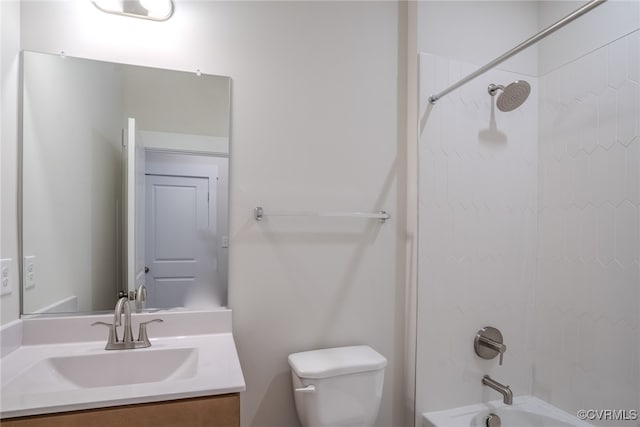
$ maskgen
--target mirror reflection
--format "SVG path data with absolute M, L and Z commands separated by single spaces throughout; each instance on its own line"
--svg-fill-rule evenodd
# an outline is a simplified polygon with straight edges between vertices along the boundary
M 201 308 L 227 305 L 228 179 L 230 77 L 156 69 L 23 51 L 22 150 L 22 314 L 32 314 L 112 310 L 120 292 L 142 297 L 141 286 L 146 288 L 146 308 Z

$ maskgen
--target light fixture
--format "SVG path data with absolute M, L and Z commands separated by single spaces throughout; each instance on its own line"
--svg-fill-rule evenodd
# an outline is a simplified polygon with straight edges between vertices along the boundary
M 95 7 L 104 12 L 113 14 L 133 17 L 147 19 L 157 21 L 163 21 L 167 20 L 172 16 L 174 9 L 173 0 L 91 0 Z

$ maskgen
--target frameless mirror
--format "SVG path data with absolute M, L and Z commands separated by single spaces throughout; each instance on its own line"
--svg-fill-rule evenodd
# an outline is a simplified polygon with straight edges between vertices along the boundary
M 146 308 L 206 308 L 227 305 L 228 215 L 228 168 L 230 109 L 230 78 L 226 77 L 119 64 L 23 51 L 22 134 L 22 229 L 21 244 L 22 268 L 22 314 L 33 314 L 111 310 L 120 295 L 134 296 L 142 284 L 146 287 Z

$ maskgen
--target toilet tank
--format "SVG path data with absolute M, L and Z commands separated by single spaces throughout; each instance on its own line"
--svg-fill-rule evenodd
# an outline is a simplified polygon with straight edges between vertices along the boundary
M 369 346 L 350 346 L 309 351 L 289 355 L 288 360 L 291 368 L 296 408 L 302 425 L 306 427 L 335 426 L 372 426 L 375 422 L 381 401 L 384 377 L 384 370 L 387 360 Z

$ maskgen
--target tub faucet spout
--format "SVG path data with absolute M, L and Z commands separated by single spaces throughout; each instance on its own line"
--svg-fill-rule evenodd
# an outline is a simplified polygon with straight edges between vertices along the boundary
M 488 375 L 484 375 L 482 379 L 482 384 L 487 386 L 499 392 L 503 396 L 503 400 L 504 404 L 508 405 L 512 405 L 513 399 L 513 394 L 509 386 L 506 386 L 498 382 L 493 379 Z

